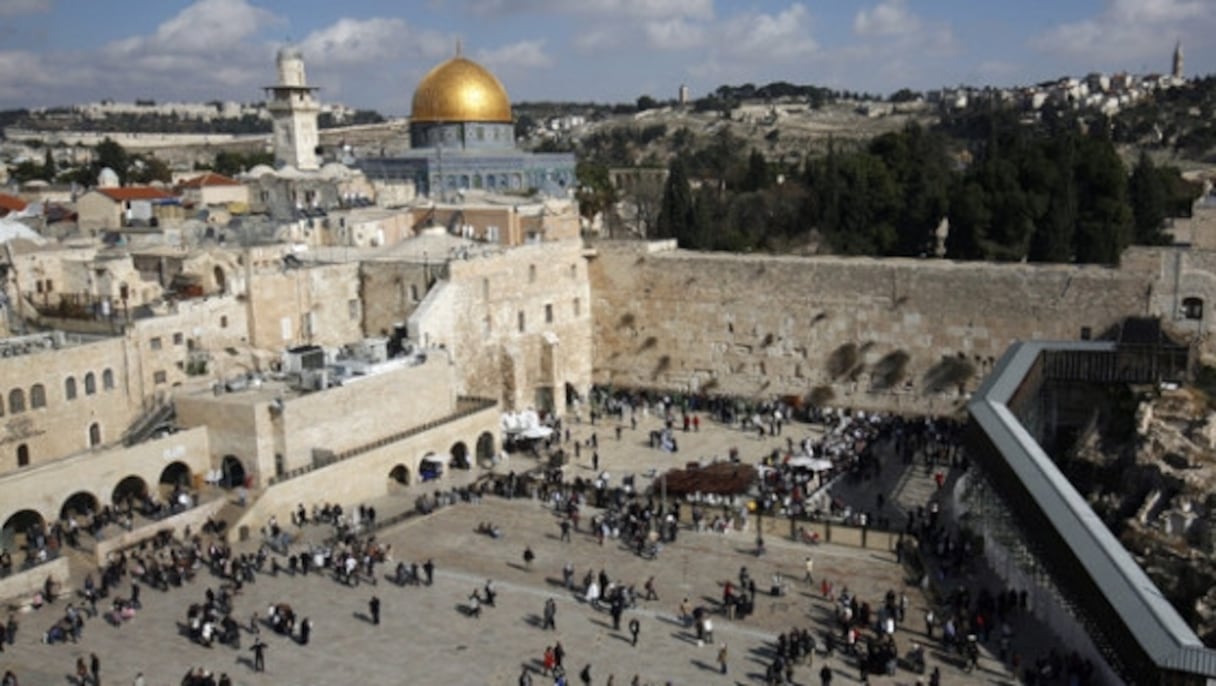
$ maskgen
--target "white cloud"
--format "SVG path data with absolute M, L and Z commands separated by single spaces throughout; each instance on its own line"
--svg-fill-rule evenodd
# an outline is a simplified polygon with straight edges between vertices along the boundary
M 49 12 L 53 4 L 52 0 L 0 0 L 0 16 L 8 17 L 35 14 L 39 14 Z
M 476 14 L 506 14 L 523 12 L 608 15 L 619 18 L 641 18 L 646 19 L 680 17 L 708 20 L 714 16 L 714 0 L 470 0 L 470 6 Z
M 1044 52 L 1092 60 L 1112 60 L 1122 64 L 1148 57 L 1157 57 L 1166 54 L 1173 37 L 1188 35 L 1205 40 L 1209 34 L 1207 30 L 1216 24 L 1216 5 L 1208 0 L 1106 0 L 1104 10 L 1093 17 L 1059 25 L 1033 38 L 1030 42 L 1032 47 Z
M 544 40 L 525 40 L 488 50 L 482 50 L 478 52 L 477 57 L 478 61 L 497 69 L 512 68 L 525 68 L 529 69 L 549 67 L 553 64 L 553 60 L 544 50 Z
M 739 59 L 773 62 L 786 61 L 806 56 L 816 51 L 817 45 L 811 36 L 810 23 L 810 14 L 802 3 L 794 3 L 777 14 L 759 13 L 745 13 L 726 20 L 721 27 L 717 42 L 723 52 Z
M 670 50 L 685 50 L 703 45 L 706 38 L 706 31 L 702 25 L 692 23 L 682 18 L 668 18 L 648 21 L 644 24 L 644 31 L 649 45 L 657 49 Z
M 888 36 L 914 33 L 920 30 L 921 24 L 920 19 L 909 11 L 904 0 L 885 0 L 878 5 L 869 10 L 860 10 L 854 19 L 854 32 L 861 36 Z
M 437 32 L 415 29 L 399 18 L 380 18 L 362 19 L 342 18 L 329 26 L 311 33 L 298 44 L 308 64 L 324 68 L 329 66 L 363 64 L 407 54 L 434 59 L 450 54 L 455 43 L 453 38 Z
M 131 38 L 112 45 L 122 52 L 170 52 L 211 53 L 235 46 L 264 28 L 282 21 L 269 11 L 251 5 L 245 0 L 199 0 L 160 25 L 151 36 Z

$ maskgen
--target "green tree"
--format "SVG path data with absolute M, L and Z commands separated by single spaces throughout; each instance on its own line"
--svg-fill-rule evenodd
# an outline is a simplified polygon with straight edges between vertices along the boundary
M 1134 242 L 1141 244 L 1155 245 L 1167 243 L 1170 238 L 1162 231 L 1167 214 L 1167 190 L 1166 181 L 1145 151 L 1142 150 L 1128 183 L 1128 193 L 1134 218 Z
M 42 178 L 49 182 L 54 180 L 57 174 L 57 168 L 51 149 L 48 147 L 44 152 L 44 160 L 42 172 Z
M 134 157 L 128 173 L 128 180 L 133 183 L 140 184 L 146 184 L 156 181 L 167 183 L 172 182 L 172 174 L 170 169 L 164 161 L 154 156 L 138 156 Z
M 1086 263 L 1117 264 L 1123 251 L 1131 241 L 1134 229 L 1134 218 L 1127 197 L 1127 176 L 1125 167 L 1109 138 L 1091 136 L 1081 140 L 1078 151 L 1076 174 L 1078 193 L 1078 221 L 1074 241 L 1074 253 L 1078 262 Z
M 107 137 L 95 146 L 94 151 L 93 175 L 94 179 L 101 170 L 108 167 L 114 171 L 118 176 L 120 183 L 125 184 L 130 163 L 130 157 L 125 149 L 120 144 Z
M 764 155 L 758 151 L 753 149 L 748 159 L 747 171 L 742 184 L 742 190 L 746 192 L 754 192 L 768 188 L 770 183 L 770 171 Z
M 616 189 L 610 180 L 608 166 L 588 161 L 579 161 L 576 166 L 576 176 L 579 184 L 578 197 L 581 215 L 585 218 L 589 219 L 611 208 L 617 201 Z
M 665 185 L 657 223 L 656 232 L 659 237 L 674 238 L 682 242 L 698 237 L 696 229 L 696 217 L 691 188 L 683 159 L 678 156 L 672 160 Z
M 654 98 L 648 95 L 641 95 L 636 102 L 636 108 L 639 112 L 657 108 L 659 104 Z
M 987 195 L 980 183 L 973 179 L 959 183 L 951 197 L 949 231 L 946 241 L 946 253 L 948 258 L 968 260 L 984 259 L 988 256 L 984 247 L 991 218 Z

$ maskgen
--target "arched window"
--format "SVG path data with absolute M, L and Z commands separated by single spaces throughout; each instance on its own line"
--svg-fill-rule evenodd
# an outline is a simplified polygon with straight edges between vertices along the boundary
M 1182 310 L 1184 318 L 1190 320 L 1199 320 L 1203 319 L 1204 302 L 1201 298 L 1193 297 L 1183 298 L 1182 305 Z
M 44 386 L 41 384 L 34 384 L 31 388 L 29 394 L 30 405 L 31 409 L 46 408 L 46 394 Z
M 103 390 L 113 390 L 115 386 L 114 375 L 113 370 L 108 368 L 103 371 L 102 379 Z
M 23 443 L 18 446 L 16 451 L 17 465 L 19 467 L 24 467 L 29 465 L 29 450 L 28 445 Z
M 8 400 L 10 413 L 15 414 L 22 413 L 25 409 L 25 399 L 23 390 L 18 388 L 10 391 Z
M 84 390 L 87 395 L 91 395 L 96 393 L 96 381 L 94 373 L 90 372 L 84 376 Z
M 67 401 L 74 400 L 77 396 L 77 383 L 75 377 L 70 376 L 65 379 L 65 397 Z
M 89 427 L 89 443 L 90 447 L 94 447 L 100 445 L 102 441 L 102 435 L 101 428 L 99 423 L 94 422 Z

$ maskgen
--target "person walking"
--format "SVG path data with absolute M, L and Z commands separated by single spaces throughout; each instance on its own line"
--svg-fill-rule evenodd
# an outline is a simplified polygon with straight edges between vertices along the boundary
M 821 686 L 830 686 L 833 675 L 833 671 L 829 666 L 825 664 L 819 674 L 821 682 Z
M 100 686 L 100 660 L 96 653 L 90 653 L 90 673 L 92 678 L 93 686 Z
M 556 611 L 556 604 L 554 598 L 550 598 L 545 601 L 543 612 L 543 621 L 542 630 L 547 630 L 551 629 L 556 631 L 555 619 Z
M 374 625 L 380 625 L 380 611 L 381 607 L 379 598 L 373 595 L 369 602 L 369 611 Z
M 636 647 L 640 631 L 640 621 L 635 617 L 631 619 L 628 626 L 632 639 L 632 646 Z
M 530 571 L 532 563 L 535 558 L 535 555 L 530 546 L 526 546 L 523 555 L 523 559 L 526 569 Z M 565 524 L 568 526 L 568 522 L 562 522 Z
M 304 618 L 301 623 L 300 628 L 300 645 L 308 645 L 310 637 L 312 626 L 311 620 L 308 618 Z
M 810 586 L 814 585 L 813 571 L 814 561 L 811 556 L 807 556 L 805 562 L 805 572 L 804 581 Z
M 590 686 L 592 682 L 591 675 L 591 668 L 590 664 L 586 664 L 579 674 L 580 680 L 584 686 Z
M 655 576 L 650 576 L 646 581 L 644 585 L 645 599 L 649 601 L 659 601 L 659 597 L 656 590 L 655 581 Z
M 257 672 L 265 672 L 265 651 L 268 645 L 263 642 L 259 636 L 255 641 L 251 649 L 254 653 L 254 670 Z
M 728 653 L 727 646 L 724 642 L 720 648 L 717 658 L 720 668 L 720 674 L 726 675 L 728 670 L 727 665 L 727 659 Z
M 426 562 L 424 563 L 423 568 L 426 578 L 426 585 L 431 586 L 433 582 L 434 565 L 431 559 L 428 558 Z

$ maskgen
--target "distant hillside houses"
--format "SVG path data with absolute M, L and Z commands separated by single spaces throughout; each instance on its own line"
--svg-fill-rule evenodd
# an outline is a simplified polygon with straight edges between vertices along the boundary
M 976 102 L 988 102 L 992 100 L 1015 106 L 1026 111 L 1037 111 L 1049 106 L 1067 109 L 1085 109 L 1112 115 L 1143 100 L 1153 93 L 1184 85 L 1187 80 L 1175 75 L 1137 75 L 1122 73 L 1111 75 L 1092 73 L 1083 78 L 1067 77 L 1023 87 L 980 87 L 962 86 L 926 92 L 926 100 L 946 111 L 964 110 Z
M 31 115 L 42 118 L 53 118 L 57 116 L 73 115 L 90 120 L 99 120 L 114 116 L 139 116 L 144 115 L 174 117 L 192 120 L 210 121 L 228 119 L 240 119 L 250 116 L 270 121 L 271 116 L 263 102 L 249 103 L 240 103 L 232 101 L 186 102 L 157 102 L 153 100 L 136 100 L 132 102 L 121 102 L 110 100 L 93 102 L 63 107 L 40 108 L 31 110 Z M 322 114 L 328 114 L 334 121 L 339 122 L 354 118 L 357 110 L 340 103 L 325 103 L 320 105 Z

